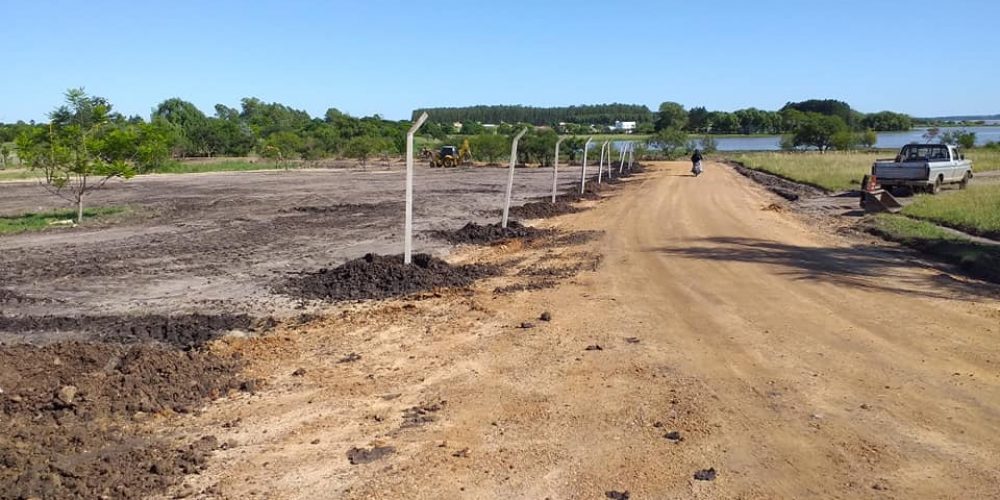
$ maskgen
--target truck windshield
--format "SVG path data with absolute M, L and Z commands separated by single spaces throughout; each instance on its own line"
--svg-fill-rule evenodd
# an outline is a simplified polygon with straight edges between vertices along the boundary
M 901 152 L 901 161 L 923 161 L 948 160 L 949 156 L 947 146 L 939 145 L 906 145 Z

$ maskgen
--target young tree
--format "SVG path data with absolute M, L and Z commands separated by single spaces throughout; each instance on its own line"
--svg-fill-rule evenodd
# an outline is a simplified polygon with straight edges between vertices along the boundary
M 868 129 L 860 134 L 860 142 L 865 148 L 869 149 L 873 148 L 877 144 L 878 138 L 877 134 L 873 129 Z
M 65 94 L 66 104 L 51 112 L 49 129 L 33 129 L 19 136 L 17 140 L 18 154 L 32 169 L 43 174 L 43 185 L 52 193 L 74 203 L 77 209 L 77 223 L 82 223 L 85 196 L 92 191 L 101 188 L 111 178 L 130 178 L 136 174 L 131 164 L 123 158 L 122 140 L 108 141 L 109 117 L 111 106 L 104 98 L 88 96 L 82 89 L 69 89 Z
M 845 128 L 837 131 L 831 136 L 830 145 L 838 151 L 847 151 L 854 150 L 859 143 L 859 136 Z
M 6 168 L 10 162 L 11 150 L 7 144 L 0 144 L 0 169 Z
M 940 133 L 940 128 L 936 127 L 929 127 L 926 131 L 922 136 L 928 144 L 937 139 Z
M 964 130 L 950 131 L 940 134 L 941 142 L 945 144 L 949 144 L 958 145 L 966 149 L 972 149 L 975 145 L 977 133 L 962 129 Z
M 701 140 L 701 148 L 704 153 L 713 153 L 717 151 L 718 147 L 716 139 L 711 135 L 704 135 Z
M 509 152 L 510 148 L 510 141 L 506 136 L 491 134 L 473 136 L 470 141 L 470 146 L 474 154 L 478 158 L 484 159 L 491 164 L 495 164 Z
M 680 149 L 685 147 L 687 143 L 687 134 L 676 128 L 668 128 L 660 131 L 648 140 L 647 144 L 650 149 L 658 149 L 668 158 L 672 159 L 677 157 Z

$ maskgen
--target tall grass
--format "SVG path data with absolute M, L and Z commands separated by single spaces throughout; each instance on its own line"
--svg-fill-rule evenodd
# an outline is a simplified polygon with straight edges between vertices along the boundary
M 821 153 L 813 152 L 772 152 L 721 154 L 732 160 L 740 162 L 749 168 L 768 172 L 788 179 L 822 188 L 831 191 L 837 191 L 857 188 L 864 175 L 870 172 L 872 163 L 877 159 L 893 158 L 894 153 L 886 151 L 878 152 L 834 152 Z M 982 148 L 966 151 L 966 158 L 973 161 L 974 172 L 1000 171 L 1000 150 Z
M 874 159 L 889 156 L 887 153 L 829 152 L 823 154 L 815 153 L 762 152 L 758 153 L 741 153 L 726 156 L 732 160 L 737 161 L 752 169 L 764 171 L 792 180 L 815 186 L 830 191 L 837 191 L 857 188 L 865 174 L 869 173 Z
M 1000 238 L 1000 184 L 991 184 L 977 185 L 973 184 L 966 190 L 936 196 L 922 195 L 912 204 L 904 208 L 903 213 L 908 216 L 933 222 L 965 231 L 972 234 L 993 238 Z
M 981 148 L 965 151 L 966 158 L 973 161 L 973 169 L 975 172 L 1000 171 L 1000 149 Z

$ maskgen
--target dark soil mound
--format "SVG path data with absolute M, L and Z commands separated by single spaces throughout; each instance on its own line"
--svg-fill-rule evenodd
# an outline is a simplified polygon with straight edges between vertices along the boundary
M 802 197 L 811 197 L 825 195 L 824 191 L 815 187 L 810 186 L 785 179 L 778 176 L 750 169 L 743 166 L 737 163 L 731 163 L 732 167 L 739 173 L 762 185 L 767 189 L 790 201 L 796 201 Z
M 553 217 L 566 214 L 579 212 L 583 210 L 563 199 L 557 199 L 556 204 L 549 201 L 543 201 L 531 202 L 521 206 L 510 208 L 510 215 L 522 219 L 537 219 Z
M 292 208 L 292 211 L 310 214 L 362 215 L 368 216 L 373 215 L 380 215 L 384 213 L 395 213 L 401 211 L 405 205 L 401 202 L 386 202 L 382 203 L 339 204 L 322 206 L 296 206 Z
M 174 316 L 151 315 L 135 316 L 6 316 L 0 315 L 0 330 L 15 333 L 70 331 L 89 333 L 100 339 L 120 342 L 149 341 L 156 341 L 187 348 L 201 345 L 228 331 L 234 330 L 255 331 L 268 329 L 274 325 L 273 320 L 258 320 L 246 315 L 221 314 L 216 315 L 191 314 Z
M 483 225 L 471 222 L 456 231 L 434 231 L 435 236 L 454 244 L 473 244 L 486 245 L 517 238 L 531 238 L 546 235 L 548 231 L 525 226 L 516 221 L 509 221 L 508 228 L 503 228 L 499 223 Z
M 425 254 L 414 254 L 412 265 L 404 265 L 402 255 L 386 256 L 367 254 L 362 258 L 353 260 L 333 269 L 325 268 L 293 278 L 278 287 L 280 293 L 305 298 L 337 301 L 390 298 L 438 288 L 467 287 L 477 279 L 495 274 L 496 270 L 492 266 L 476 265 L 454 266 Z
M 168 443 L 144 434 L 136 423 L 146 415 L 165 411 L 190 412 L 206 402 L 244 385 L 238 374 L 240 361 L 198 351 L 184 351 L 147 345 L 131 346 L 67 342 L 38 347 L 24 345 L 0 347 L 0 416 L 5 430 L 0 435 L 0 498 L 97 498 L 104 496 L 119 498 L 136 498 L 162 492 L 179 481 L 181 476 L 202 470 L 210 453 L 219 446 L 214 437 L 205 437 L 193 443 Z

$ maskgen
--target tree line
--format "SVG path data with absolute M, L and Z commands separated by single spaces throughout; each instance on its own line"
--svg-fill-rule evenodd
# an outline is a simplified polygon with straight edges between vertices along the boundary
M 777 111 L 767 111 L 751 107 L 734 111 L 711 111 L 701 106 L 688 109 L 676 102 L 663 102 L 655 113 L 643 105 L 617 104 L 542 108 L 523 106 L 487 106 L 424 108 L 413 111 L 414 119 L 424 112 L 428 113 L 430 135 L 460 133 L 466 135 L 483 134 L 482 124 L 500 124 L 522 123 L 537 126 L 550 126 L 564 133 L 582 134 L 595 131 L 585 127 L 592 125 L 609 126 L 618 121 L 636 121 L 638 133 L 654 133 L 669 128 L 676 128 L 686 132 L 700 134 L 783 134 L 792 132 L 802 119 L 792 111 L 837 117 L 852 130 L 903 131 L 913 128 L 913 119 L 905 114 L 888 111 L 866 114 L 854 110 L 845 102 L 827 99 L 790 102 Z M 460 124 L 461 128 L 455 128 L 453 124 Z
M 413 121 L 424 112 L 428 113 L 430 123 L 449 125 L 456 123 L 500 124 L 505 123 L 523 123 L 537 126 L 548 125 L 556 125 L 560 123 L 612 125 L 617 121 L 632 121 L 644 123 L 653 121 L 653 114 L 647 106 L 643 105 L 612 103 L 614 104 L 585 105 L 562 107 L 538 107 L 515 105 L 481 105 L 466 107 L 447 107 L 414 109 L 412 116 Z

